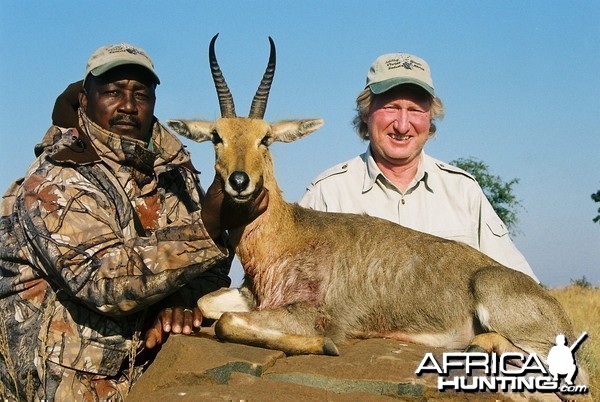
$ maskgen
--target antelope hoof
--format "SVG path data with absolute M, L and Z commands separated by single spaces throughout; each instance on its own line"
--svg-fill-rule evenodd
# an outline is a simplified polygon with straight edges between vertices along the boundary
M 329 338 L 328 337 L 324 337 L 323 342 L 323 346 L 322 350 L 324 355 L 337 356 L 339 356 L 339 352 L 337 347 L 333 341 Z
M 484 348 L 478 345 L 474 344 L 469 344 L 465 350 L 465 352 L 470 353 L 489 353 Z

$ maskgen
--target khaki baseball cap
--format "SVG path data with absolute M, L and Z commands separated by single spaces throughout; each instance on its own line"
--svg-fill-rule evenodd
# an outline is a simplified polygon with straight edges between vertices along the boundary
M 374 94 L 381 94 L 396 86 L 403 84 L 415 84 L 421 87 L 434 97 L 435 95 L 434 88 L 429 66 L 424 60 L 416 56 L 405 53 L 395 53 L 391 54 L 385 54 L 377 58 L 370 67 L 367 77 L 366 86 L 369 87 Z
M 153 62 L 144 50 L 126 43 L 110 45 L 101 47 L 94 52 L 88 60 L 85 73 L 84 82 L 88 75 L 98 76 L 117 66 L 128 64 L 136 64 L 144 67 L 152 73 L 156 80 L 157 85 L 161 83 L 155 71 Z

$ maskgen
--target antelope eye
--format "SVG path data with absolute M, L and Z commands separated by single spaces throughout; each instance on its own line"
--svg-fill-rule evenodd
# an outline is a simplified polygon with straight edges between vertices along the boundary
M 270 145 L 271 141 L 271 136 L 269 135 L 265 135 L 261 141 L 261 145 L 265 145 L 263 146 L 268 147 Z
M 222 139 L 219 135 L 217 131 L 213 131 L 212 134 L 212 142 L 213 144 L 217 144 L 222 143 Z

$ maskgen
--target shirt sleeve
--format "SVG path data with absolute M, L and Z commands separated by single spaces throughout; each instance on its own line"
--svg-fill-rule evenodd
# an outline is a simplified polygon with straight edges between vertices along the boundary
M 479 242 L 480 251 L 486 254 L 500 263 L 508 267 L 526 274 L 539 283 L 539 280 L 524 257 L 511 240 L 508 229 L 504 223 L 497 214 L 486 197 L 482 194 L 480 219 Z
M 327 211 L 327 206 L 323 198 L 322 193 L 319 185 L 310 184 L 298 204 L 302 207 L 322 211 Z
M 55 178 L 51 173 L 31 175 L 23 184 L 23 191 L 19 201 L 18 214 L 26 229 L 31 257 L 42 270 L 50 283 L 71 298 L 105 314 L 117 316 L 130 314 L 158 301 L 194 280 L 204 272 L 226 262 L 228 258 L 211 239 L 204 227 L 200 217 L 200 210 L 189 213 L 185 218 L 167 224 L 148 235 L 139 235 L 135 219 L 136 213 L 130 203 L 88 181 L 77 177 L 73 170 L 56 168 Z

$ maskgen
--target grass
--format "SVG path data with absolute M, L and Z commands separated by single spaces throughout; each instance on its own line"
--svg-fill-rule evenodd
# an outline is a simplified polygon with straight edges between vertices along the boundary
M 573 323 L 577 337 L 584 331 L 588 332 L 588 337 L 583 343 L 577 355 L 577 364 L 582 365 L 587 369 L 591 394 L 595 397 L 600 395 L 600 288 L 589 286 L 582 286 L 582 284 L 577 282 L 572 282 L 572 285 L 564 288 L 554 289 L 549 289 L 550 294 L 553 296 L 562 304 Z M 567 340 L 572 343 L 575 340 Z

